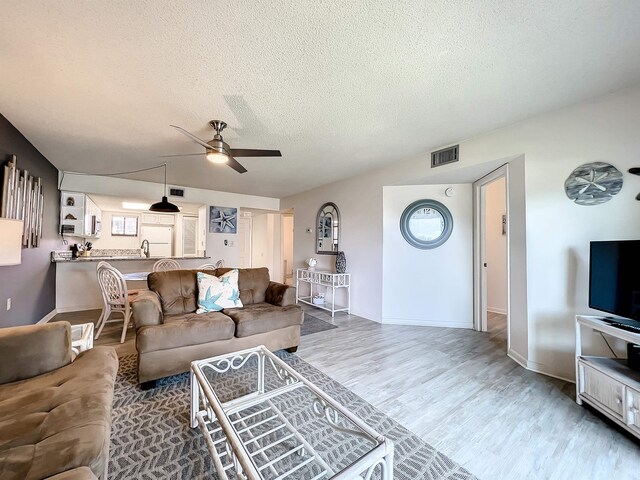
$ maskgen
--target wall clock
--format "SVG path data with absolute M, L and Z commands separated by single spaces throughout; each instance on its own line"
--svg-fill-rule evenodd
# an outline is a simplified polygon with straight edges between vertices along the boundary
M 403 236 L 408 243 L 416 248 L 423 249 L 431 249 L 436 248 L 445 243 L 451 235 L 453 228 L 453 218 L 448 208 L 440 202 L 430 199 L 422 199 L 414 202 L 407 206 L 403 212 L 400 221 L 400 229 Z

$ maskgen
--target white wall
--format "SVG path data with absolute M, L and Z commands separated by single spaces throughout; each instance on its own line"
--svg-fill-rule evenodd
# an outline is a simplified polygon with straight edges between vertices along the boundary
M 573 378 L 574 318 L 575 313 L 593 313 L 588 307 L 588 249 L 590 240 L 615 239 L 636 239 L 640 237 L 640 222 L 636 221 L 640 206 L 634 197 L 640 190 L 640 178 L 624 173 L 625 185 L 621 193 L 608 203 L 593 207 L 576 206 L 564 195 L 564 181 L 574 168 L 583 163 L 595 161 L 608 161 L 623 172 L 638 165 L 640 146 L 640 85 L 584 103 L 539 116 L 485 135 L 460 142 L 460 162 L 430 171 L 428 152 L 440 146 L 429 147 L 422 156 L 393 164 L 382 169 L 283 199 L 282 207 L 295 209 L 295 262 L 301 265 L 304 258 L 314 256 L 313 235 L 305 234 L 305 229 L 314 225 L 317 209 L 326 201 L 335 201 L 342 213 L 342 248 L 346 252 L 353 285 L 353 313 L 379 322 L 382 316 L 382 220 L 382 185 L 437 183 L 431 180 L 445 173 L 453 174 L 466 167 L 478 167 L 507 158 L 522 156 L 527 159 L 513 164 L 509 175 L 517 173 L 518 180 L 509 183 L 511 260 L 511 277 L 526 287 L 526 293 L 511 290 L 512 349 L 518 349 L 516 358 L 530 368 L 565 378 Z M 331 259 L 320 257 L 322 265 L 329 267 Z M 600 339 L 591 340 L 598 348 L 604 345 Z M 527 201 L 513 202 L 517 194 Z M 527 263 L 518 263 L 521 256 Z
M 206 253 L 214 262 L 221 259 L 229 266 L 237 265 L 240 260 L 238 234 L 209 233 L 208 229 L 209 217 L 209 206 L 236 207 L 240 214 L 240 208 L 252 208 L 279 211 L 280 200 L 276 198 L 264 197 L 200 189 L 182 186 L 185 190 L 185 196 L 180 200 L 186 203 L 201 204 L 207 205 L 206 218 Z M 65 190 L 130 198 L 145 199 L 151 202 L 159 201 L 164 187 L 161 184 L 109 177 L 66 175 L 60 188 Z M 226 239 L 230 245 L 223 245 Z
M 140 221 L 140 215 L 136 212 L 122 212 L 102 211 L 102 228 L 100 238 L 90 239 L 93 244 L 93 248 L 100 249 L 139 249 L 141 244 L 140 231 L 141 224 Z M 117 216 L 138 217 L 138 232 L 135 237 L 123 236 L 112 236 L 111 233 L 112 218 L 115 214 Z
M 486 252 L 487 274 L 487 309 L 497 313 L 507 314 L 507 237 L 502 232 L 502 218 L 506 213 L 506 182 L 504 177 L 487 185 L 485 190 L 486 198 Z
M 383 323 L 441 326 L 465 328 L 473 328 L 473 228 L 472 189 L 471 184 L 449 184 L 443 185 L 409 186 L 392 186 L 383 188 L 383 316 Z M 419 199 L 434 199 L 444 204 L 451 212 L 453 219 L 453 231 L 448 240 L 438 248 L 423 250 L 413 247 L 402 237 L 399 226 L 402 213 L 409 204 Z M 452 187 L 456 194 L 447 198 L 444 193 L 447 187 Z

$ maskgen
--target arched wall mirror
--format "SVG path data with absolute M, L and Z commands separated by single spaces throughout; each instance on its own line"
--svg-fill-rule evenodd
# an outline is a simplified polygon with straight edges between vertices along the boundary
M 438 247 L 447 241 L 452 232 L 453 226 L 453 218 L 448 208 L 443 204 L 435 200 L 426 199 L 414 202 L 407 207 L 402 214 L 400 221 L 400 229 L 403 236 L 408 243 L 417 248 L 422 249 L 430 249 Z
M 316 240 L 316 254 L 325 254 L 336 255 L 339 249 L 340 227 L 340 217 L 338 208 L 334 203 L 329 202 L 322 205 L 319 210 L 317 215 L 316 226 L 317 231 Z

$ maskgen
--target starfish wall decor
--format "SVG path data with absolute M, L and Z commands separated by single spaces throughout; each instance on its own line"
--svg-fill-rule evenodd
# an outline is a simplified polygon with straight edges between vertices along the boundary
M 237 233 L 237 208 L 210 206 L 209 229 L 209 233 L 228 233 L 233 234 Z

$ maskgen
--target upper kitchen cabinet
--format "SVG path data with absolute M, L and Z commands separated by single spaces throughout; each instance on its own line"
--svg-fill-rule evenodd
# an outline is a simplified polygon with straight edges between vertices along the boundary
M 102 213 L 99 207 L 85 193 L 69 192 L 63 191 L 61 194 L 61 208 L 60 231 L 62 235 L 66 235 L 87 238 L 100 238 L 101 226 Z
M 150 213 L 142 213 L 142 224 L 174 225 L 175 221 L 175 215 L 169 215 Z

